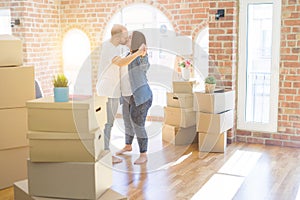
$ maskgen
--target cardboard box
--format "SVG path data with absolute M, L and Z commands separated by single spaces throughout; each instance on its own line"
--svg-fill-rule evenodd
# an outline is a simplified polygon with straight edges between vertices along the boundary
M 17 200 L 61 200 L 63 199 L 53 198 L 40 197 L 34 196 L 30 196 L 28 192 L 28 181 L 27 179 L 25 180 L 14 183 L 14 199 Z M 122 195 L 111 189 L 107 189 L 104 193 L 98 200 L 125 200 L 129 199 L 127 197 Z
M 34 67 L 26 67 L 22 66 L 20 67 L 0 67 L 0 78 L 1 82 L 0 87 L 1 98 L 0 105 L 0 109 L 7 108 L 26 107 L 26 101 L 30 100 L 35 99 L 35 92 L 34 71 Z M 2 55 L 0 53 L 0 60 Z
M 23 56 L 22 41 L 18 38 L 15 37 L 11 35 L 0 35 L 0 67 L 5 66 L 3 67 L 10 66 L 15 66 L 22 65 L 23 61 Z
M 233 91 L 226 91 L 224 92 L 216 92 L 211 94 L 207 93 L 197 92 L 194 93 L 194 111 L 197 111 L 209 113 L 219 113 L 230 110 L 234 109 L 235 96 L 235 92 Z
M 24 146 L 28 146 L 28 141 L 26 136 L 27 132 L 27 109 L 25 108 L 16 108 L 14 109 L 0 109 L 0 119 L 1 123 L 0 128 L 0 150 L 8 149 L 13 148 Z
M 165 124 L 164 123 L 162 130 L 162 139 L 167 142 L 171 143 L 175 145 L 187 145 L 198 142 L 198 139 L 196 131 L 196 126 L 192 126 L 187 128 L 182 128 Z
M 173 92 L 176 93 L 188 93 L 192 94 L 193 92 L 193 86 L 195 83 L 195 81 L 174 81 L 173 84 Z
M 181 108 L 192 108 L 193 106 L 193 96 L 192 94 L 176 93 L 167 93 L 167 106 Z
M 50 163 L 36 163 L 28 160 L 28 184 L 29 194 L 32 196 L 36 196 L 56 198 L 79 199 L 98 199 L 112 184 L 112 153 L 106 152 L 98 162 L 72 162 Z
M 0 150 L 0 189 L 1 189 L 12 186 L 14 182 L 28 178 L 27 177 L 27 167 L 26 162 L 29 156 L 29 151 L 28 147 L 21 147 L 19 148 L 10 149 L 4 150 Z
M 224 132 L 232 128 L 233 126 L 234 118 L 233 114 L 233 110 L 231 110 L 218 114 L 214 114 L 199 112 L 197 112 L 197 132 L 208 133 L 216 134 Z
M 95 102 L 95 98 L 90 98 L 82 100 L 65 102 L 60 103 L 54 102 L 53 97 L 46 97 L 26 102 L 28 110 L 28 126 L 29 130 L 35 131 L 66 132 L 73 132 L 86 133 L 99 128 L 96 115 L 96 110 Z M 97 113 L 102 112 L 106 114 L 106 110 L 102 109 Z
M 225 152 L 227 144 L 227 132 L 224 132 L 220 134 L 212 134 L 200 133 L 198 134 L 199 140 L 198 138 L 199 144 L 198 142 L 199 150 L 199 151 L 204 152 Z
M 45 132 L 37 132 L 29 131 L 28 135 L 30 146 L 30 158 L 32 162 L 92 162 L 97 161 L 100 154 L 104 149 L 104 134 L 99 129 L 93 132 L 87 133 L 79 133 Z
M 107 104 L 108 98 L 103 96 L 94 96 L 94 107 L 96 111 L 96 117 L 98 125 L 102 131 L 103 130 L 104 130 L 106 122 L 107 122 Z
M 185 128 L 196 125 L 196 113 L 192 108 L 188 109 L 184 109 L 172 107 L 164 107 L 164 123 L 166 124 Z

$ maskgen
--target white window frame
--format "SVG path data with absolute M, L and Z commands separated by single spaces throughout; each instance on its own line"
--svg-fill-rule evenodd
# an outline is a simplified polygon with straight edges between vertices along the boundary
M 280 43 L 281 13 L 281 0 L 240 0 L 239 30 L 239 53 L 238 86 L 237 125 L 237 129 L 244 130 L 256 131 L 269 132 L 277 132 L 278 114 L 278 105 L 279 83 L 279 72 L 280 50 Z M 270 96 L 270 104 L 269 123 L 247 122 L 245 114 L 246 114 L 246 76 L 247 56 L 247 28 L 248 4 L 254 4 L 256 3 L 260 4 L 265 3 L 273 3 L 273 13 L 272 42 L 271 78 L 270 89 L 271 87 Z

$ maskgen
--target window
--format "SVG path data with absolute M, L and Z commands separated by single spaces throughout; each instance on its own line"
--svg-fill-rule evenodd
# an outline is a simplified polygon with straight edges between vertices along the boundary
M 11 27 L 11 19 L 10 10 L 8 9 L 0 9 L 0 34 L 10 34 L 10 35 L 12 34 Z
M 91 61 L 89 56 L 90 54 L 90 44 L 89 39 L 85 33 L 78 29 L 71 29 L 65 36 L 63 42 L 63 66 L 64 72 L 68 78 L 70 82 L 70 94 L 83 95 L 92 95 L 92 72 Z
M 278 94 L 279 68 L 280 38 L 280 33 L 281 7 L 280 0 L 265 0 L 261 1 L 255 0 L 241 0 L 240 13 L 240 43 L 240 53 L 238 81 L 238 129 L 243 129 L 257 131 L 273 132 L 277 131 Z

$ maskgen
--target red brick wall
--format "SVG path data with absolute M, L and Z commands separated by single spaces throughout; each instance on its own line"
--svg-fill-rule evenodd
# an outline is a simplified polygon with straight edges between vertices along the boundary
M 237 131 L 237 140 L 250 143 L 259 143 L 273 145 L 296 147 L 300 147 L 300 0 L 282 0 L 281 39 L 280 71 L 279 82 L 278 127 L 278 131 L 275 133 L 260 133 L 248 131 Z
M 19 18 L 22 24 L 11 29 L 14 35 L 22 39 L 23 43 L 24 60 L 24 65 L 33 65 L 35 68 L 35 77 L 41 84 L 43 91 L 46 95 L 52 94 L 52 75 L 61 70 L 61 49 L 60 45 L 61 35 L 59 19 L 59 4 L 54 0 L 34 0 L 28 1 L 12 0 L 0 1 L 0 8 L 10 8 L 11 10 L 12 19 Z

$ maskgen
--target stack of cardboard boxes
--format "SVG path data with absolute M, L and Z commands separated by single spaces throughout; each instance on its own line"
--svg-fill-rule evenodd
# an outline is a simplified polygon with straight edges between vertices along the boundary
M 226 148 L 227 142 L 227 131 L 233 127 L 233 123 L 234 117 L 233 118 L 234 98 L 234 91 L 222 91 L 209 94 L 211 93 L 194 92 L 194 109 L 197 113 L 196 115 L 199 146 L 199 151 L 204 152 L 224 152 Z
M 32 199 L 36 199 L 36 196 L 52 199 L 58 198 L 75 199 L 102 199 L 102 195 L 113 192 L 109 190 L 112 184 L 112 157 L 110 153 L 104 150 L 104 136 L 98 124 L 98 119 L 102 119 L 101 126 L 105 125 L 106 107 L 106 98 L 88 98 L 78 101 L 75 100 L 63 103 L 54 103 L 53 97 L 47 97 L 27 102 L 28 114 L 28 135 L 30 147 L 30 160 L 27 161 L 28 169 L 28 181 L 15 183 L 15 199 L 20 200 L 25 198 Z M 98 107 L 100 107 L 100 113 L 94 114 Z M 96 115 L 101 115 L 97 120 Z M 117 199 L 127 199 L 122 197 Z
M 196 132 L 196 113 L 193 109 L 193 87 L 194 81 L 177 81 L 173 83 L 173 93 L 167 93 L 167 107 L 164 108 L 164 124 L 162 130 L 162 136 L 163 140 L 171 143 L 177 145 L 187 145 L 197 141 Z
M 28 157 L 28 141 L 26 137 L 27 131 L 27 111 L 25 105 L 26 101 L 35 98 L 34 79 L 34 67 L 26 67 L 22 66 L 22 44 L 21 40 L 9 35 L 0 35 L 0 81 L 1 79 L 0 90 L 1 95 L 0 102 L 0 122 L 1 120 L 0 130 L 0 189 L 7 187 L 12 186 L 15 181 L 23 179 L 27 177 L 27 172 L 26 161 Z

